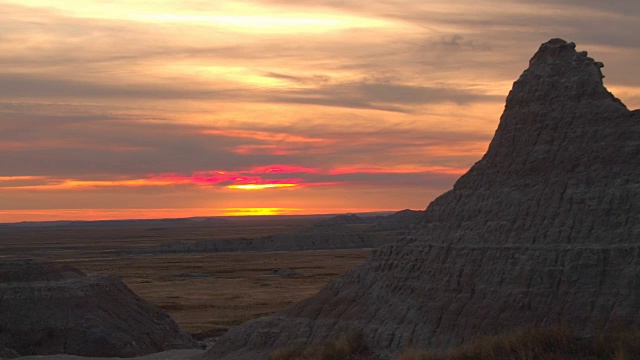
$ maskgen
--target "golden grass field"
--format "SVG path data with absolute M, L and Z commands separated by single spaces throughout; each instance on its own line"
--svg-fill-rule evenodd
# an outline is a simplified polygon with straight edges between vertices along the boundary
M 225 328 L 284 309 L 297 302 L 314 294 L 323 286 L 343 273 L 365 261 L 371 250 L 334 250 L 326 251 L 264 253 L 234 253 L 178 254 L 121 258 L 91 258 L 79 260 L 69 260 L 69 262 L 88 272 L 113 274 L 121 277 L 134 292 L 168 312 L 184 331 L 198 332 L 213 328 Z M 301 273 L 303 277 L 282 277 L 269 274 L 274 270 L 286 267 Z M 185 274 L 198 276 L 211 275 L 211 277 L 184 277 Z
M 183 330 L 194 333 L 215 329 L 223 330 L 251 319 L 274 313 L 316 293 L 322 287 L 348 270 L 364 262 L 370 253 L 371 249 L 257 253 L 224 253 L 133 255 L 131 251 L 165 242 L 178 241 L 194 241 L 203 239 L 259 236 L 298 230 L 318 220 L 306 217 L 280 217 L 276 218 L 246 218 L 236 223 L 223 225 L 200 223 L 163 226 L 138 224 L 123 226 L 60 226 L 0 228 L 0 257 L 5 258 L 21 258 L 28 257 L 68 263 L 90 273 L 118 275 L 138 295 L 167 311 Z M 299 277 L 283 277 L 271 275 L 272 270 L 287 267 L 304 275 Z

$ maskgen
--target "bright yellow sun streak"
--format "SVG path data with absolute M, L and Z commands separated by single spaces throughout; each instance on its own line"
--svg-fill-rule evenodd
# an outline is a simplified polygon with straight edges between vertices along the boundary
M 335 11 L 328 11 L 303 12 L 295 7 L 258 4 L 253 2 L 222 0 L 212 2 L 204 6 L 190 8 L 181 2 L 164 0 L 152 1 L 136 1 L 114 0 L 108 1 L 86 0 L 51 1 L 43 0 L 6 0 L 20 5 L 54 9 L 77 17 L 116 20 L 122 20 L 157 24 L 174 23 L 188 25 L 217 27 L 226 32 L 234 32 L 264 34 L 281 34 L 285 33 L 298 34 L 302 32 L 314 33 L 353 28 L 387 28 L 400 26 L 399 24 L 385 19 L 348 14 Z
M 129 13 L 125 16 L 130 20 L 155 23 L 181 23 L 199 25 L 209 25 L 219 27 L 227 31 L 235 31 L 257 33 L 284 33 L 321 32 L 353 28 L 382 28 L 397 27 L 398 25 L 386 20 L 369 17 L 355 16 L 343 13 L 333 12 L 322 13 L 318 12 L 311 13 L 279 8 L 246 3 L 233 4 L 225 1 L 225 5 L 218 11 L 206 13 L 192 13 L 180 11 L 162 12 L 158 11 Z
M 240 26 L 246 28 L 253 28 L 257 29 L 279 27 L 298 27 L 317 26 L 334 27 L 346 25 L 346 21 L 334 18 L 303 18 L 281 17 L 240 16 L 226 15 L 212 15 L 208 16 L 196 15 L 156 14 L 139 14 L 130 16 L 142 21 L 163 22 L 172 22 L 211 23 L 228 26 Z
M 285 188 L 298 186 L 298 184 L 237 184 L 233 185 L 230 185 L 226 187 L 230 189 L 251 190 L 260 190 L 272 188 Z
M 224 216 L 257 216 L 280 215 L 284 215 L 294 213 L 299 211 L 302 209 L 290 208 L 228 208 L 224 210 Z

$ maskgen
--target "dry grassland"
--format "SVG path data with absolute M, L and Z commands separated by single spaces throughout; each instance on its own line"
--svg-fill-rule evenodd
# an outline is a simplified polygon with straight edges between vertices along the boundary
M 258 253 L 221 253 L 134 255 L 132 251 L 164 242 L 179 241 L 194 241 L 203 239 L 259 236 L 298 230 L 317 220 L 293 217 L 277 219 L 244 219 L 238 223 L 225 225 L 215 224 L 195 224 L 171 226 L 149 226 L 135 225 L 104 227 L 52 227 L 0 229 L 0 258 L 21 258 L 28 257 L 68 263 L 88 272 L 120 276 L 135 293 L 167 311 L 183 330 L 194 333 L 217 328 L 223 330 L 251 319 L 274 313 L 316 293 L 322 287 L 348 270 L 364 262 L 372 250 L 346 250 Z M 289 268 L 304 275 L 299 277 L 283 277 L 271 275 L 272 270 Z

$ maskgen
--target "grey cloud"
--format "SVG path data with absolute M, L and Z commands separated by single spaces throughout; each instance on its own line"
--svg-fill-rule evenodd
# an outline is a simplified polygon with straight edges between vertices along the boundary
M 328 83 L 331 79 L 330 77 L 325 75 L 303 76 L 297 76 L 278 73 L 272 72 L 268 72 L 263 75 L 271 78 L 283 80 L 301 84 L 311 84 L 320 85 Z
M 261 163 L 265 157 L 246 158 L 229 152 L 228 149 L 242 143 L 244 139 L 213 138 L 200 133 L 198 127 L 180 125 L 173 123 L 151 123 L 132 121 L 129 117 L 110 114 L 106 108 L 102 115 L 95 113 L 64 116 L 43 116 L 39 110 L 28 113 L 24 107 L 19 115 L 10 111 L 0 111 L 0 123 L 4 131 L 0 135 L 0 147 L 9 146 L 0 153 L 0 175 L 30 175 L 75 176 L 91 174 L 138 174 L 172 172 L 189 173 L 193 171 L 244 166 Z M 10 144 L 27 144 L 14 150 Z
M 430 48 L 434 48 L 445 51 L 459 51 L 463 50 L 480 51 L 491 51 L 491 45 L 486 42 L 480 42 L 470 39 L 458 34 L 452 34 L 439 37 L 440 38 L 431 38 L 427 39 L 425 46 Z
M 539 44 L 553 37 L 562 37 L 585 48 L 602 47 L 607 48 L 605 65 L 611 64 L 613 69 L 606 78 L 613 83 L 636 86 L 640 85 L 640 79 L 623 75 L 631 67 L 625 59 L 638 57 L 640 52 L 640 24 L 637 20 L 640 10 L 640 3 L 636 0 L 616 0 L 609 2 L 590 0 L 537 1 L 521 0 L 507 4 L 515 10 L 510 12 L 503 2 L 494 1 L 493 5 L 502 11 L 490 11 L 491 2 L 450 5 L 459 7 L 461 11 L 441 13 L 434 4 L 418 1 L 391 1 L 365 2 L 357 0 L 337 1 L 322 1 L 311 4 L 287 0 L 262 0 L 263 3 L 298 8 L 313 6 L 333 8 L 361 15 L 407 22 L 424 29 L 423 33 L 414 37 L 405 38 L 386 45 L 396 56 L 392 59 L 373 56 L 369 59 L 353 58 L 347 64 L 348 68 L 380 69 L 390 62 L 401 64 L 404 69 L 410 68 L 432 71 L 446 71 L 472 69 L 488 78 L 504 81 L 511 81 L 526 67 L 527 61 Z M 518 5 L 535 6 L 537 11 L 523 12 Z M 423 81 L 428 82 L 426 75 Z
M 475 102 L 498 101 L 501 97 L 480 94 L 476 92 L 444 87 L 417 86 L 388 83 L 364 82 L 322 85 L 315 88 L 299 90 L 270 90 L 252 89 L 250 93 L 237 90 L 213 89 L 207 90 L 200 84 L 189 87 L 185 84 L 149 84 L 119 85 L 61 79 L 54 79 L 29 75 L 0 73 L 0 96 L 7 98 L 76 98 L 131 99 L 181 99 L 240 100 L 309 104 L 403 112 L 410 112 L 409 105 L 437 104 L 447 102 L 462 104 Z
M 470 91 L 442 86 L 419 86 L 365 81 L 361 82 L 348 83 L 328 85 L 312 89 L 288 91 L 281 91 L 270 97 L 268 101 L 279 102 L 313 104 L 357 108 L 364 108 L 400 112 L 411 112 L 411 105 L 421 105 L 447 103 L 466 104 L 476 102 L 488 102 L 501 100 L 503 96 L 497 96 L 480 94 L 475 91 Z
M 640 15 L 640 3 L 634 0 L 612 0 L 604 2 L 597 0 L 564 0 L 560 1 L 552 0 L 520 0 L 523 2 L 537 5 L 539 4 L 556 5 L 554 6 L 560 5 L 576 7 L 586 9 L 598 10 L 602 12 L 635 16 Z
M 338 87 L 345 93 L 353 91 L 362 94 L 362 97 L 368 99 L 373 102 L 387 102 L 405 104 L 415 104 L 438 103 L 448 102 L 460 104 L 475 102 L 492 101 L 497 100 L 496 96 L 483 95 L 473 91 L 451 88 L 444 86 L 439 87 L 435 86 L 414 86 L 397 84 L 375 83 L 362 83 L 358 84 L 350 84 Z
M 108 84 L 95 81 L 82 81 L 23 74 L 0 73 L 0 96 L 4 98 L 115 98 L 172 99 L 182 99 L 225 98 L 229 99 L 234 97 L 233 91 L 213 90 L 206 90 L 193 86 L 189 89 L 185 83 L 181 86 L 166 83 L 146 84 Z
M 344 182 L 356 184 L 381 185 L 385 185 L 404 186 L 420 184 L 429 184 L 429 186 L 441 187 L 450 186 L 461 176 L 457 175 L 432 173 L 368 173 L 364 172 L 362 173 L 340 174 L 324 176 L 313 176 L 308 180 L 321 182 L 324 181 Z
M 334 97 L 335 94 L 324 94 L 314 91 L 307 92 L 300 92 L 297 94 L 273 96 L 268 101 L 279 103 L 300 104 L 320 105 L 324 106 L 341 107 L 357 109 L 367 109 L 387 111 L 393 112 L 406 113 L 410 111 L 409 109 L 399 106 L 395 106 L 380 104 L 375 104 L 363 99 L 351 98 L 344 98 Z

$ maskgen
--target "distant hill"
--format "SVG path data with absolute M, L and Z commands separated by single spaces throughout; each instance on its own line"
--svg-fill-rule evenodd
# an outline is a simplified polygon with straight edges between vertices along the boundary
M 355 214 L 341 214 L 318 222 L 314 225 L 319 226 L 333 226 L 340 225 L 361 224 L 371 222 L 371 218 L 364 218 L 359 216 Z
M 111 227 L 134 226 L 170 226 L 180 224 L 187 224 L 196 222 L 201 223 L 215 223 L 226 224 L 230 222 L 229 218 L 219 217 L 192 217 L 190 218 L 178 218 L 156 219 L 134 219 L 112 220 L 71 221 L 67 220 L 55 221 L 29 221 L 13 223 L 4 223 L 0 225 L 4 227 Z
M 361 216 L 354 214 L 342 214 L 318 221 L 311 226 L 296 232 L 275 234 L 261 237 L 200 240 L 193 242 L 172 242 L 137 251 L 141 253 L 180 253 L 203 252 L 240 252 L 244 251 L 255 252 L 282 251 L 322 250 L 341 249 L 375 248 L 396 240 L 408 231 L 413 222 L 417 222 L 421 218 L 422 211 L 405 210 L 389 215 Z

